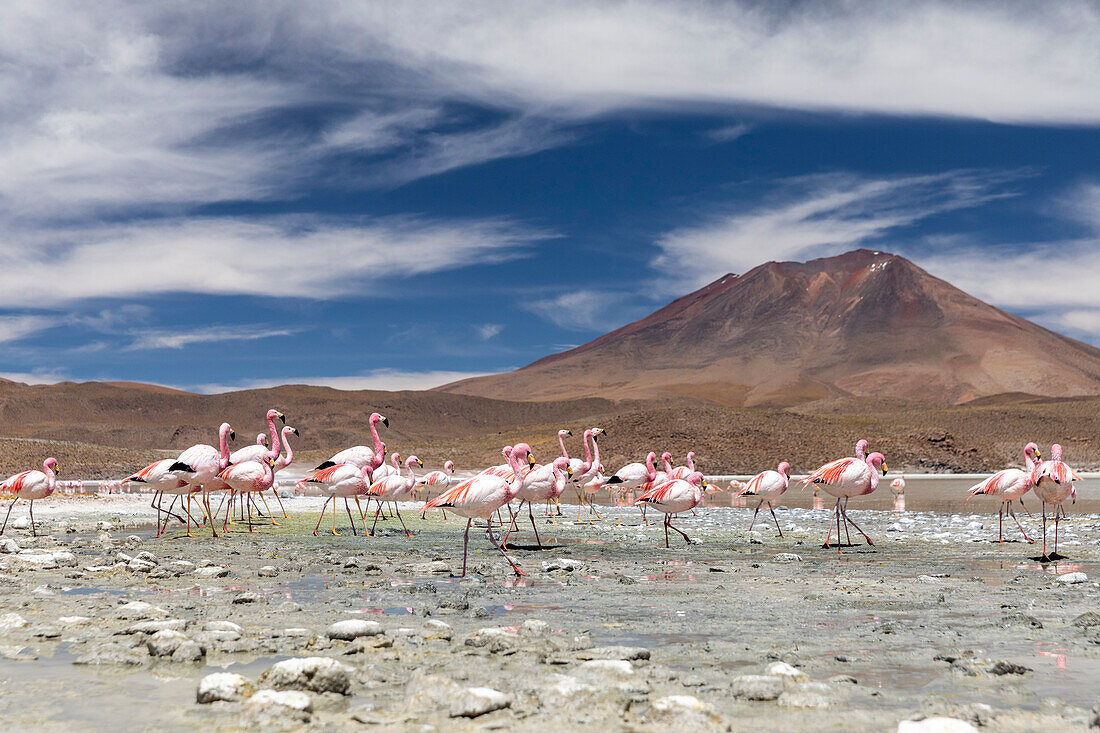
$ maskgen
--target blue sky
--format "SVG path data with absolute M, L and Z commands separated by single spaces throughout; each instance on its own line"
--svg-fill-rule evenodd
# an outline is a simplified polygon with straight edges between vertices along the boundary
M 353 388 L 424 388 L 473 374 L 505 370 L 591 339 L 728 272 L 743 272 L 769 259 L 806 259 L 864 246 L 898 252 L 976 296 L 1100 346 L 1100 63 L 1100 9 L 1093 3 L 684 3 L 635 0 L 610 3 L 251 3 L 155 8 L 138 3 L 26 3 L 7 10 L 0 40 L 0 376 L 30 382 L 103 379 L 145 381 L 203 391 L 294 382 Z

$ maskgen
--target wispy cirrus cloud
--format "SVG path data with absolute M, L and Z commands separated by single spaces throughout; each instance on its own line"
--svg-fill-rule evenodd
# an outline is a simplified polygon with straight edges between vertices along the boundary
M 31 315 L 8 315 L 0 317 L 0 343 L 17 341 L 26 337 L 44 330 L 58 326 L 63 320 L 55 316 Z
M 486 323 L 475 327 L 475 331 L 481 340 L 489 340 L 500 334 L 504 328 L 504 324 L 494 323 Z
M 526 301 L 522 305 L 527 310 L 562 328 L 574 331 L 608 331 L 643 315 L 652 309 L 648 301 L 639 302 L 635 294 L 612 290 L 578 289 L 544 298 Z
M 246 380 L 235 384 L 208 384 L 194 386 L 192 390 L 203 393 L 218 393 L 248 389 L 262 389 L 284 385 L 300 384 L 352 391 L 357 390 L 383 390 L 392 391 L 429 389 L 456 381 L 485 375 L 489 372 L 468 372 L 443 370 L 409 371 L 394 369 L 377 369 L 359 375 L 339 376 L 319 376 L 311 377 L 295 376 L 267 379 Z
M 225 342 L 244 342 L 292 335 L 298 332 L 294 329 L 267 328 L 244 325 L 216 326 L 191 330 L 149 330 L 136 333 L 133 340 L 124 350 L 130 351 L 156 349 L 181 349 L 195 344 Z

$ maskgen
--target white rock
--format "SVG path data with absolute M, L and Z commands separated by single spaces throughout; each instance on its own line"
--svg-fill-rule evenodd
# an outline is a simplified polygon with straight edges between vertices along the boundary
M 226 632 L 231 632 L 235 633 L 239 636 L 243 635 L 244 631 L 242 627 L 235 623 L 224 620 L 212 620 L 204 623 L 202 627 L 203 631 Z
M 89 617 L 81 616 L 66 616 L 57 618 L 58 625 L 67 626 L 83 626 L 88 624 L 93 620 Z
M 6 556 L 0 563 L 0 569 L 7 571 L 31 571 L 55 569 L 59 566 L 51 554 L 33 550 L 23 550 L 17 554 Z
M 426 639 L 436 639 L 451 640 L 453 637 L 453 628 L 447 623 L 435 619 L 426 621 L 419 635 Z
M 679 730 L 723 730 L 727 727 L 711 706 L 704 703 L 694 696 L 676 695 L 655 699 L 644 717 L 646 722 L 664 729 Z
M 331 639 L 350 641 L 360 637 L 375 636 L 384 633 L 379 622 L 360 619 L 350 619 L 334 623 L 326 630 L 326 635 Z
M 0 616 L 0 631 L 8 631 L 26 627 L 28 623 L 24 617 L 16 613 L 7 613 Z
M 778 661 L 770 664 L 765 668 L 765 674 L 768 675 L 786 678 L 796 681 L 802 681 L 810 679 L 804 672 L 782 661 Z
M 66 551 L 56 551 L 52 553 L 53 559 L 59 567 L 76 567 L 78 563 L 76 557 L 72 552 Z
M 229 569 L 225 567 L 215 566 L 208 566 L 194 570 L 194 574 L 200 577 L 207 578 L 217 578 L 229 576 Z
M 443 574 L 451 572 L 450 565 L 444 561 L 437 560 L 427 562 L 414 564 L 408 567 L 408 572 L 418 576 L 436 574 Z
M 753 701 L 765 701 L 776 700 L 784 690 L 787 683 L 783 678 L 769 675 L 738 675 L 731 680 L 731 693 L 734 698 Z
M 145 621 L 134 624 L 125 630 L 125 634 L 134 634 L 139 633 L 152 635 L 160 631 L 167 630 L 182 632 L 187 627 L 187 621 L 183 619 L 164 619 L 166 620 Z
M 216 701 L 233 702 L 239 701 L 255 687 L 250 680 L 238 674 L 225 672 L 209 674 L 201 679 L 198 686 L 196 696 L 197 702 L 201 704 L 208 704 Z
M 548 635 L 551 630 L 549 623 L 539 619 L 528 619 L 523 622 L 519 632 L 525 636 L 530 636 L 539 637 Z
M 773 557 L 773 561 L 782 563 L 797 562 L 802 562 L 803 558 L 799 555 L 794 553 L 778 553 Z
M 619 681 L 628 681 L 634 676 L 634 668 L 630 662 L 621 660 L 592 660 L 581 663 L 577 669 L 578 676 L 589 681 L 604 681 L 608 680 Z
M 486 713 L 505 708 L 511 705 L 511 696 L 491 688 L 477 687 L 463 689 L 452 699 L 449 711 L 450 717 L 477 717 Z
M 896 522 L 889 525 L 886 529 L 887 532 L 902 532 L 906 529 L 899 523 Z
M 21 547 L 11 538 L 0 538 L 0 553 L 9 554 L 19 553 L 21 551 Z
M 898 725 L 897 733 L 977 733 L 977 729 L 969 722 L 945 717 L 931 717 L 918 720 L 903 721 Z
M 566 558 L 556 559 L 557 560 L 544 561 L 542 565 L 544 572 L 549 572 L 557 570 L 562 570 L 568 572 L 574 572 L 584 569 L 584 563 L 578 560 Z
M 305 690 L 315 692 L 335 692 L 341 694 L 348 694 L 351 682 L 352 668 L 329 658 L 318 657 L 288 659 L 277 663 L 262 674 L 258 681 L 261 687 L 270 687 L 280 690 Z
M 17 518 L 10 523 L 11 529 L 21 530 L 30 529 L 31 525 L 29 517 L 25 516 Z
M 258 569 L 257 574 L 260 577 L 274 577 L 278 576 L 279 572 L 277 568 L 273 566 L 263 566 Z
M 178 560 L 170 563 L 165 567 L 175 575 L 180 575 L 193 572 L 195 568 L 194 564 L 188 561 Z
M 135 572 L 144 573 L 148 573 L 157 567 L 155 563 L 150 562 L 136 558 L 133 558 L 127 565 L 128 569 Z
M 183 642 L 189 641 L 188 637 L 179 631 L 168 629 L 163 629 L 152 634 L 145 643 L 151 656 L 171 656 Z
M 1087 583 L 1088 577 L 1084 572 L 1072 572 L 1060 575 L 1056 578 L 1057 582 L 1068 585 L 1073 584 Z
M 147 620 L 164 618 L 169 614 L 165 610 L 143 601 L 133 601 L 116 608 L 114 613 L 116 617 L 123 619 L 140 620 Z
M 312 702 L 308 694 L 297 691 L 283 691 L 261 690 L 245 700 L 243 717 L 250 727 L 265 729 L 285 727 L 288 721 L 305 723 L 309 722 L 312 709 Z

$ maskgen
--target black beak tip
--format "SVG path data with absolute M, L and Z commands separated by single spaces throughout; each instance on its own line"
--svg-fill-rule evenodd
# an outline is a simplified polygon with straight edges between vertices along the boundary
M 280 412 L 279 416 L 281 423 L 285 425 L 286 421 L 285 414 L 281 413 Z
M 235 431 L 231 430 L 230 434 L 229 435 L 230 441 L 235 440 Z
M 384 426 L 388 428 L 389 426 L 389 422 L 388 418 L 383 418 L 382 422 Z
M 300 437 L 300 433 L 298 429 L 296 428 L 292 431 L 296 436 Z

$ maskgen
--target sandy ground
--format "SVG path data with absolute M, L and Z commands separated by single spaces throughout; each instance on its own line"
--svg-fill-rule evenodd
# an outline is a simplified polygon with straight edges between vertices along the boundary
M 516 539 L 513 556 L 530 576 L 517 579 L 480 530 L 471 532 L 469 574 L 460 580 L 462 528 L 458 518 L 421 521 L 410 504 L 402 512 L 415 536 L 407 539 L 396 520 L 384 521 L 374 538 L 351 534 L 346 514 L 340 514 L 339 536 L 312 536 L 319 499 L 289 499 L 290 519 L 224 538 L 185 538 L 175 525 L 165 538 L 153 538 L 145 496 L 52 499 L 35 507 L 40 538 L 9 526 L 0 563 L 0 718 L 8 729 L 68 730 L 79 725 L 127 730 L 259 728 L 341 730 L 376 724 L 392 729 L 647 730 L 896 730 L 899 722 L 924 715 L 948 715 L 992 731 L 1085 730 L 1092 719 L 1100 670 L 1100 516 L 1072 514 L 1062 528 L 1059 562 L 1040 564 L 1036 545 L 992 543 L 997 521 L 986 514 L 868 511 L 851 513 L 877 544 L 822 550 L 828 512 L 796 508 L 778 512 L 783 539 L 767 524 L 748 534 L 749 509 L 711 507 L 678 521 L 693 543 L 676 536 L 666 550 L 660 525 L 646 527 L 633 509 L 618 523 L 613 509 L 598 523 L 576 522 L 575 506 L 553 524 L 538 518 L 545 551 L 537 550 L 529 526 Z M 197 702 L 199 680 L 218 671 L 243 675 L 243 693 L 208 693 L 244 701 Z M 322 658 L 305 664 L 276 665 L 295 658 Z M 256 692 L 271 687 L 305 694 Z

